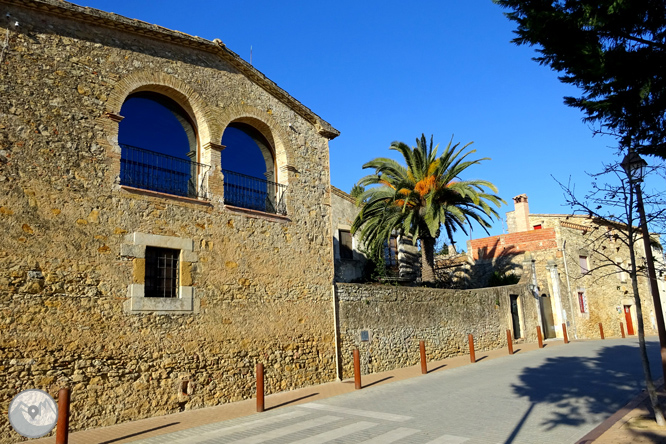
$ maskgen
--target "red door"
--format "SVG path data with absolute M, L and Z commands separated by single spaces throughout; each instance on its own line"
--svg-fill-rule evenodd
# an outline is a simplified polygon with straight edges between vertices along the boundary
M 625 304 L 624 309 L 625 317 L 627 328 L 627 333 L 628 335 L 632 335 L 636 334 L 634 332 L 632 320 L 630 306 Z

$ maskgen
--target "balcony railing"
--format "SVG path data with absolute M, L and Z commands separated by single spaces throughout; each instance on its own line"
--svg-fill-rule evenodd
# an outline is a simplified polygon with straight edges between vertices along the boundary
M 226 204 L 243 208 L 256 210 L 268 213 L 286 215 L 286 206 L 284 200 L 284 194 L 286 190 L 287 186 L 266 180 L 256 178 L 227 170 L 222 170 L 224 177 L 224 200 Z
M 122 150 L 121 157 L 120 182 L 123 185 L 170 194 L 187 197 L 207 199 L 208 195 L 203 178 L 208 172 L 211 166 L 195 162 L 124 144 L 120 144 Z

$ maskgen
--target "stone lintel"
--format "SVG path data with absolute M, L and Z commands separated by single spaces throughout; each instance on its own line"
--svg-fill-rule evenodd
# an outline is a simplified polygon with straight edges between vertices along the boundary
M 125 243 L 132 245 L 140 245 L 176 249 L 186 251 L 194 251 L 194 242 L 190 239 L 168 236 L 150 234 L 135 232 L 125 236 Z

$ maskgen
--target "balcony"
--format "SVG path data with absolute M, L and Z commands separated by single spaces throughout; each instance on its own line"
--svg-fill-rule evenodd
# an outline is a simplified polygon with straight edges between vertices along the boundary
M 287 187 L 284 185 L 227 170 L 222 170 L 224 177 L 224 200 L 225 204 L 243 208 L 255 210 L 268 213 L 286 215 L 286 206 L 284 200 L 284 194 Z
M 120 174 L 120 183 L 127 186 L 180 196 L 193 198 L 208 199 L 208 194 L 203 179 L 210 169 L 211 166 L 124 144 L 120 144 L 122 150 Z
M 120 184 L 131 187 L 179 196 L 209 200 L 209 195 L 206 183 L 203 179 L 210 170 L 211 166 L 124 144 L 120 144 L 122 150 L 120 174 Z M 227 205 L 269 213 L 282 215 L 286 215 L 286 206 L 284 201 L 285 185 L 280 184 L 227 170 L 222 170 L 224 177 L 224 201 Z

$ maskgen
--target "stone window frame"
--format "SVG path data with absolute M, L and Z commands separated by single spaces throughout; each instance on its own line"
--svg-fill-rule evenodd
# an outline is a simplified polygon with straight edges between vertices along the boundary
M 583 288 L 577 288 L 578 304 L 578 308 L 577 312 L 578 312 L 580 316 L 585 316 L 585 317 L 589 316 L 589 307 L 587 297 L 587 291 Z
M 620 283 L 627 283 L 628 279 L 627 273 L 622 269 L 624 266 L 624 260 L 621 258 L 616 258 L 615 260 L 617 265 L 619 268 L 617 271 L 617 276 Z
M 590 273 L 590 265 L 589 256 L 588 254 L 584 252 L 580 252 L 578 257 L 579 261 L 579 267 L 581 275 L 582 276 L 584 276 Z
M 337 232 L 337 241 L 338 247 L 336 252 L 337 254 L 337 259 L 344 260 L 355 260 L 355 248 L 356 248 L 354 236 L 351 233 L 351 227 L 347 225 L 339 225 Z M 345 258 L 342 254 L 343 249 L 342 248 L 342 232 L 348 232 L 351 240 L 351 257 Z
M 124 241 L 121 245 L 121 257 L 132 259 L 133 263 L 132 283 L 128 285 L 128 298 L 124 305 L 125 311 L 134 314 L 146 313 L 165 314 L 189 314 L 198 313 L 200 308 L 199 301 L 195 296 L 195 288 L 192 281 L 192 265 L 198 262 L 198 256 L 194 251 L 194 243 L 192 239 L 135 232 L 125 236 Z M 178 298 L 145 297 L 145 255 L 146 247 L 166 248 L 180 251 L 179 262 L 179 281 Z

